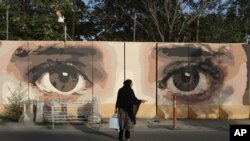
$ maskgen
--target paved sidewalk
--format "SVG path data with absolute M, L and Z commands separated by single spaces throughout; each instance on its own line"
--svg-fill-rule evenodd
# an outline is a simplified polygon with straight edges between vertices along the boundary
M 86 140 L 91 141 L 101 141 L 105 140 L 112 141 L 117 141 L 118 132 L 114 130 L 108 128 L 108 123 L 105 121 L 99 129 L 97 124 L 91 124 L 86 126 L 81 124 L 74 125 L 68 124 L 57 124 L 53 130 L 48 126 L 42 125 L 23 124 L 13 123 L 8 123 L 0 124 L 0 140 L 7 141 L 33 141 L 34 139 L 38 141 L 47 141 L 51 140 L 56 141 L 67 141 L 71 140 L 78 141 Z M 132 140 L 141 141 L 181 141 L 185 140 L 198 141 L 215 141 L 229 141 L 229 132 L 227 131 L 216 130 L 209 128 L 202 127 L 201 125 L 206 125 L 211 123 L 211 121 L 206 121 L 204 120 L 199 122 L 197 121 L 178 121 L 181 128 L 177 130 L 173 130 L 169 128 L 172 124 L 172 120 L 166 120 L 159 122 L 155 122 L 152 120 L 138 120 L 137 126 L 134 129 L 135 132 L 132 131 L 131 136 Z M 197 123 L 199 126 L 196 126 Z
M 162 120 L 157 122 L 153 120 L 150 120 L 138 119 L 136 124 L 135 127 L 136 130 L 146 129 L 149 130 L 158 129 L 177 130 L 197 130 L 201 131 L 202 130 L 206 131 L 211 130 L 228 131 L 229 133 L 229 129 L 230 125 L 235 124 L 250 124 L 250 119 L 244 120 L 221 120 L 217 119 L 211 120 L 205 120 L 197 119 L 193 120 L 187 119 L 177 120 L 176 123 L 176 128 L 173 128 L 173 120 Z M 108 129 L 108 123 L 106 122 L 107 123 L 103 123 L 101 128 L 106 129 Z
M 200 119 L 193 120 L 187 119 L 181 120 L 177 120 L 176 123 L 176 127 L 178 128 L 173 129 L 173 121 L 171 120 L 163 120 L 156 122 L 152 119 L 137 119 L 137 123 L 135 126 L 134 130 L 141 130 L 143 131 L 148 130 L 152 131 L 153 130 L 185 130 L 196 131 L 194 130 L 204 131 L 215 130 L 229 132 L 229 128 L 231 124 L 250 124 L 250 119 L 246 120 L 198 120 Z M 0 130 L 4 130 L 9 129 L 9 130 L 14 129 L 12 130 L 19 129 L 33 129 L 46 130 L 51 129 L 51 124 L 41 125 L 37 125 L 30 123 L 0 123 Z M 103 131 L 111 131 L 114 129 L 109 129 L 108 126 L 108 121 L 107 119 L 103 121 L 101 125 L 97 124 L 86 124 L 88 127 Z M 56 125 L 55 126 L 55 130 L 72 130 L 76 129 L 75 126 L 81 126 L 83 125 L 62 124 L 58 124 Z

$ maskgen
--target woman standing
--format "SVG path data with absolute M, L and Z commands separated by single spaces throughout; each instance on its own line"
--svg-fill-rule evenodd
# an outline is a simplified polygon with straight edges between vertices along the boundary
M 123 86 L 123 87 L 119 89 L 116 102 L 116 108 L 115 113 L 118 113 L 118 117 L 120 129 L 119 134 L 119 140 L 122 140 L 124 131 L 125 131 L 125 139 L 128 141 L 130 140 L 130 130 L 132 126 L 136 124 L 136 114 L 139 108 L 140 104 L 146 102 L 145 100 L 141 100 L 137 99 L 132 88 L 132 80 L 128 79 L 124 81 Z

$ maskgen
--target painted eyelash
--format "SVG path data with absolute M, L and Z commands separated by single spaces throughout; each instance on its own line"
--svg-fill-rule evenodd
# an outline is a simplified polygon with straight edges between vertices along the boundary
M 211 63 L 212 62 L 202 62 L 204 63 L 199 63 L 199 66 L 196 67 L 200 68 L 198 69 L 205 73 L 211 75 L 214 80 L 218 80 L 222 77 L 222 73 L 221 73 L 219 68 Z

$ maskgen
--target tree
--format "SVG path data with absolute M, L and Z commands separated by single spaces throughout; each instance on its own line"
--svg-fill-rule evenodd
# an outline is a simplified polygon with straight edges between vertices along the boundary
M 5 12 L 7 7 L 9 7 L 9 32 L 11 40 L 63 40 L 63 29 L 57 22 L 55 11 L 59 10 L 63 12 L 65 17 L 65 22 L 67 26 L 67 32 L 73 40 L 95 40 L 118 41 L 132 41 L 134 30 L 136 33 L 136 41 L 179 42 L 195 42 L 198 30 L 200 42 L 243 42 L 246 34 L 250 34 L 250 1 L 246 0 L 232 0 L 228 1 L 222 0 L 143 0 L 136 1 L 132 0 L 90 0 L 88 6 L 81 0 L 1 0 L 4 2 L 0 4 L 0 39 L 6 39 L 6 19 Z M 199 21 L 199 26 L 196 22 Z
M 197 18 L 201 13 L 203 11 L 210 6 L 215 4 L 215 1 L 207 0 L 196 1 L 194 0 L 161 0 L 157 1 L 151 0 L 143 0 L 142 2 L 145 7 L 147 10 L 149 18 L 150 16 L 149 20 L 152 21 L 153 25 L 156 30 L 157 31 L 155 36 L 159 36 L 155 38 L 159 38 L 161 42 L 168 41 L 183 41 L 185 36 L 185 31 Z
M 5 13 L 6 9 L 4 5 L 0 3 L 0 21 L 3 21 L 1 22 L 0 23 L 0 39 L 5 39 L 6 37 L 6 22 L 2 22 L 5 21 L 6 21 L 6 17 Z
M 18 121 L 18 120 L 20 117 L 22 113 L 22 109 L 23 103 L 26 99 L 27 101 L 27 89 L 24 90 L 22 85 L 20 82 L 19 86 L 14 89 L 14 91 L 12 91 L 9 87 L 9 91 L 10 91 L 12 95 L 9 97 L 8 98 L 9 104 L 6 109 L 5 118 L 6 118 L 13 121 Z
M 134 15 L 137 14 L 136 25 L 137 39 L 144 41 L 184 41 L 187 33 L 186 32 L 187 28 L 195 21 L 201 12 L 208 8 L 210 8 L 216 4 L 215 1 L 205 0 L 200 1 L 192 0 L 157 0 L 159 1 L 151 0 L 145 0 L 137 1 L 127 0 L 129 1 L 116 0 L 115 2 L 110 0 L 93 0 L 94 6 L 93 11 L 89 14 L 93 16 L 91 16 L 90 21 L 95 21 L 96 19 L 96 24 L 95 29 L 99 31 L 97 36 L 94 36 L 98 39 L 102 39 L 117 38 L 117 34 L 119 40 L 132 40 L 133 31 Z M 98 29 L 96 27 L 100 26 Z
M 244 35 L 250 35 L 250 1 L 248 0 L 239 0 L 237 1 L 236 1 L 238 5 L 239 8 L 238 9 L 239 17 L 241 21 L 241 25 L 243 25 L 243 28 L 241 27 L 242 30 L 240 31 L 246 34 Z
M 240 18 L 237 13 L 238 13 L 238 6 L 237 2 L 232 1 L 229 5 L 228 9 L 227 10 L 227 14 L 226 12 L 224 23 L 226 23 L 225 26 L 225 30 L 226 32 L 223 37 L 225 39 L 221 39 L 223 42 L 223 40 L 227 40 L 229 42 L 241 42 L 243 38 L 244 40 L 244 34 L 242 37 L 241 26 L 241 22 Z
M 106 40 L 124 40 L 122 41 L 128 40 L 132 40 L 133 38 L 133 21 L 135 5 L 137 5 L 138 1 L 126 0 L 127 1 L 119 0 L 114 1 L 110 0 L 93 0 L 92 2 L 91 0 L 91 5 L 86 22 L 86 23 L 90 28 L 91 32 L 85 35 L 87 39 Z
M 74 39 L 75 33 L 75 27 L 71 25 L 79 24 L 78 23 L 82 18 L 79 16 L 73 16 L 76 11 L 76 6 L 83 11 L 80 12 L 85 12 L 86 7 L 83 1 L 79 0 L 33 0 L 5 0 L 0 5 L 0 11 L 4 11 L 5 11 L 6 7 L 9 7 L 9 22 L 10 32 L 9 32 L 11 40 L 61 40 L 61 34 L 63 34 L 63 30 L 60 29 L 60 25 L 57 22 L 57 18 L 55 12 L 58 8 L 64 12 L 66 19 L 66 24 L 69 28 L 68 32 Z M 0 39 L 6 39 L 3 35 L 5 30 L 4 28 L 0 28 L 1 32 Z M 5 17 L 1 12 L 1 17 L 3 20 L 0 21 L 6 21 Z M 1 27 L 5 27 L 4 22 L 0 22 Z M 77 36 L 77 39 L 80 40 L 80 36 Z M 74 17 L 74 20 L 71 18 Z M 81 15 L 83 14 L 78 14 Z

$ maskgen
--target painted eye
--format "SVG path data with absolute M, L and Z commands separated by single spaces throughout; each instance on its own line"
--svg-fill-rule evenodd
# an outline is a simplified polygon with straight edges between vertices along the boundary
M 193 68 L 189 68 L 183 67 L 185 68 L 181 68 L 173 72 L 173 75 L 168 79 L 167 83 L 168 89 L 174 93 L 185 94 L 183 95 L 193 94 L 197 94 L 201 93 L 205 91 L 209 88 L 210 82 L 209 78 L 204 74 Z
M 83 94 L 83 91 L 87 89 L 92 86 L 91 83 L 86 74 L 85 74 L 81 71 L 76 66 L 71 63 L 61 62 L 47 62 L 33 68 L 29 71 L 29 74 L 31 78 L 31 82 L 39 88 L 40 90 L 48 92 L 55 92 L 61 94 L 72 94 L 76 93 L 79 94 Z
M 218 67 L 212 64 L 214 63 L 208 61 L 206 62 L 178 62 L 167 67 L 166 68 L 163 73 L 165 77 L 161 80 L 158 83 L 158 87 L 163 91 L 165 91 L 165 94 L 167 98 L 171 98 L 171 95 L 176 95 L 178 99 L 178 100 L 186 102 L 188 101 L 197 102 L 207 100 L 213 96 L 216 95 L 216 91 L 219 89 L 219 85 L 223 83 L 223 77 L 222 73 Z
M 51 73 L 47 72 L 42 75 L 40 79 L 35 82 L 36 86 L 40 89 L 47 92 L 54 92 L 64 94 L 69 94 L 76 93 L 76 92 L 81 94 L 82 93 L 78 91 L 80 91 L 88 88 L 85 88 L 86 85 L 86 80 L 84 80 L 82 76 L 78 74 L 69 74 L 69 73 L 65 71 L 65 72 L 60 71 L 56 73 Z

